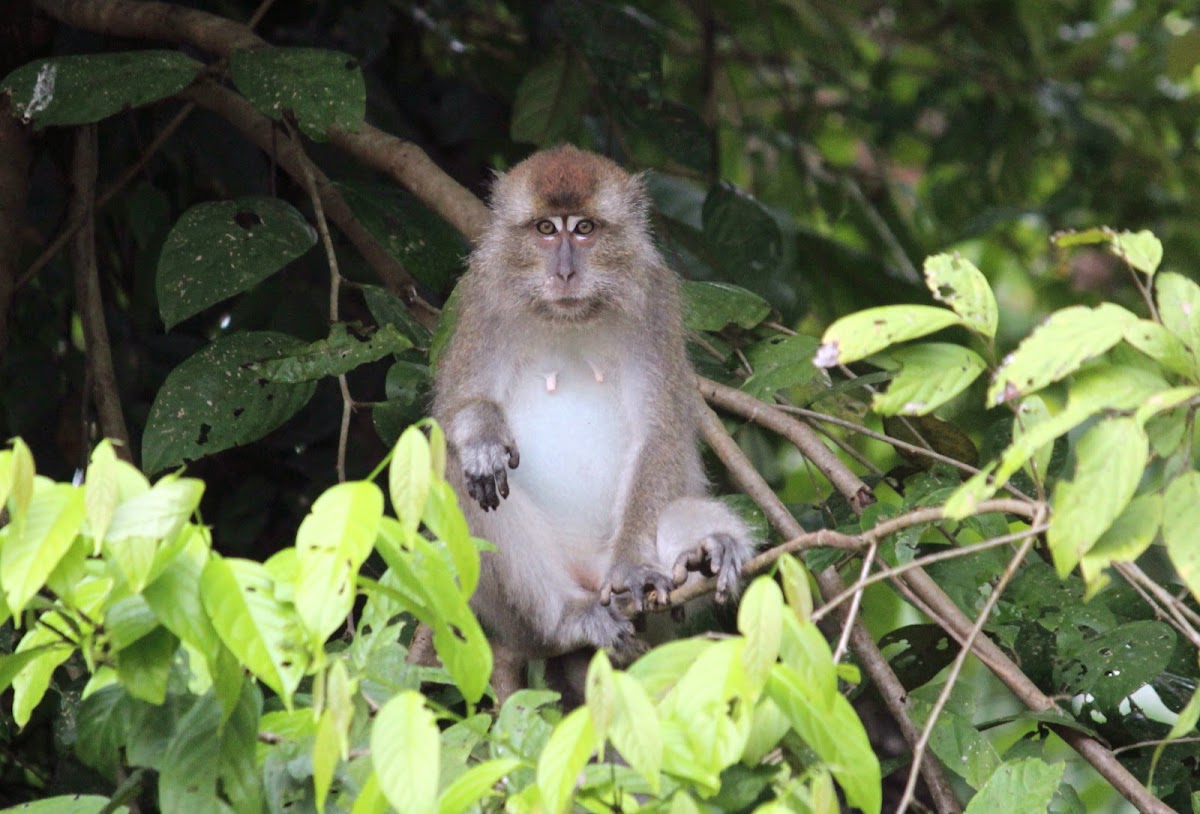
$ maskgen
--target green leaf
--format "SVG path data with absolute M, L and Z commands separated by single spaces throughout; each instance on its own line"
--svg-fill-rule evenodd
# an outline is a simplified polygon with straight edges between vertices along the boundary
M 861 723 L 847 700 L 836 691 L 825 696 L 829 706 L 817 699 L 825 693 L 814 694 L 812 686 L 805 683 L 798 673 L 783 664 L 774 666 L 767 690 L 769 696 L 784 714 L 797 732 L 829 769 L 843 790 L 850 805 L 858 807 L 868 814 L 879 814 L 881 807 L 881 782 L 880 765 Z
M 312 48 L 257 48 L 235 51 L 230 61 L 232 78 L 239 91 L 263 114 L 280 121 L 290 112 L 304 134 L 316 141 L 325 141 L 328 129 L 335 127 L 352 132 L 357 131 L 365 116 L 366 100 L 365 82 L 357 60 L 343 52 Z
M 426 525 L 445 546 L 455 567 L 463 595 L 469 597 L 474 591 L 479 581 L 480 563 L 478 550 L 472 540 L 467 523 L 453 490 L 447 482 L 439 479 L 431 483 L 428 497 L 422 519 Z
M 3 485 L 8 501 L 13 524 L 19 525 L 25 521 L 25 515 L 34 492 L 36 469 L 31 452 L 22 439 L 17 438 L 12 441 L 13 448 L 6 457 L 6 465 L 3 470 Z
M 459 776 L 443 791 L 438 801 L 437 814 L 463 814 L 482 801 L 497 794 L 495 787 L 501 780 L 521 766 L 520 761 L 513 759 L 492 759 L 475 765 Z
M 262 362 L 250 364 L 249 368 L 270 381 L 294 384 L 317 380 L 329 376 L 338 376 L 365 364 L 412 347 L 411 342 L 390 326 L 381 328 L 365 339 L 360 339 L 350 333 L 345 323 L 336 323 L 331 327 L 330 336 Z
M 1131 266 L 1149 276 L 1153 276 L 1160 264 L 1163 256 L 1163 247 L 1158 238 L 1147 229 L 1135 233 L 1126 231 L 1114 234 L 1109 248 L 1114 254 L 1123 259 Z
M 386 401 L 375 403 L 372 407 L 372 419 L 376 432 L 388 447 L 394 445 L 407 427 L 416 423 L 426 414 L 431 386 L 430 371 L 426 365 L 401 360 L 393 363 L 385 376 L 385 389 Z
M 148 491 L 123 502 L 117 507 L 103 547 L 121 571 L 132 591 L 139 592 L 156 576 L 154 569 L 156 565 L 160 568 L 166 564 L 156 557 L 164 542 L 173 543 L 188 519 L 197 509 L 205 487 L 204 481 L 171 475 L 161 479 Z
M 255 756 L 255 747 L 263 699 L 254 682 L 243 682 L 237 705 L 228 719 L 223 715 L 222 707 L 211 694 L 200 698 L 179 722 L 159 766 L 158 794 L 161 811 L 196 812 L 262 811 L 263 806 L 262 791 Z
M 184 361 L 168 375 L 152 406 L 143 438 L 143 466 L 147 472 L 152 473 L 256 440 L 282 424 L 306 405 L 315 390 L 315 383 L 292 385 L 269 382 L 246 366 L 301 346 L 300 341 L 287 335 L 271 332 L 240 332 L 221 336 L 206 348 Z
M 389 494 L 396 517 L 407 531 L 416 533 L 424 513 L 431 486 L 432 466 L 429 442 L 418 427 L 409 427 L 401 435 L 393 451 L 389 469 Z
M 683 306 L 685 325 L 693 330 L 718 332 L 731 324 L 747 329 L 755 327 L 769 316 L 771 311 L 770 305 L 756 294 L 733 284 L 716 282 L 683 281 L 682 290 Z
M 320 650 L 327 637 L 344 622 L 351 611 L 356 597 L 355 580 L 359 569 L 373 549 L 383 511 L 383 494 L 374 483 L 362 481 L 337 484 L 322 494 L 302 522 L 296 537 L 297 569 L 294 585 L 294 602 L 298 616 L 308 632 L 310 646 L 314 652 Z
M 1058 481 L 1052 500 L 1053 513 L 1047 535 L 1047 542 L 1060 578 L 1065 578 L 1129 503 L 1143 475 L 1149 451 L 1149 441 L 1143 428 L 1132 418 L 1123 417 L 1104 420 L 1091 427 L 1079 440 L 1075 448 L 1076 463 L 1073 481 Z
M 47 579 L 69 550 L 78 533 L 86 512 L 83 490 L 70 485 L 38 480 L 21 523 L 12 523 L 0 531 L 0 583 L 8 609 L 14 616 L 20 614 L 28 602 L 45 584 Z
M 975 352 L 959 345 L 944 343 L 924 343 L 896 349 L 890 352 L 890 356 L 901 365 L 901 369 L 893 378 L 885 392 L 878 393 L 873 397 L 872 410 L 883 415 L 926 415 L 966 389 L 986 367 L 986 362 Z
M 1200 472 L 1189 471 L 1174 479 L 1167 488 L 1164 498 L 1162 532 L 1168 555 L 1180 578 L 1195 598 L 1200 599 L 1200 545 L 1196 544 L 1196 530 L 1200 525 Z
M 1164 513 L 1164 497 L 1155 492 L 1134 497 L 1111 525 L 1080 561 L 1080 570 L 1086 582 L 1093 584 L 1104 570 L 1114 562 L 1131 562 L 1137 559 L 1153 541 L 1163 521 Z
M 522 80 L 516 91 L 510 122 L 510 135 L 513 140 L 545 147 L 576 140 L 580 132 L 582 117 L 588 103 L 590 88 L 586 69 L 570 58 L 565 50 L 559 50 L 546 61 L 529 71 Z
M 148 634 L 116 653 L 116 666 L 119 679 L 132 697 L 157 705 L 165 701 L 171 668 L 178 649 L 179 639 L 164 627 L 157 627 Z
M 1037 426 L 1049 421 L 1051 417 L 1043 399 L 1036 394 L 1023 399 L 1017 407 L 1016 416 L 1012 426 L 1012 433 L 1014 444 L 1027 435 Z M 1035 475 L 1044 484 L 1053 453 L 1054 443 L 1050 441 L 1041 445 L 1030 456 L 1024 467 L 1026 471 L 1031 477 Z
M 0 81 L 0 94 L 11 93 L 14 112 L 40 129 L 49 125 L 80 125 L 99 121 L 129 108 L 144 105 L 175 94 L 195 79 L 203 65 L 178 51 L 146 50 L 140 51 L 66 56 L 34 61 L 19 68 Z
M 325 709 L 320 714 L 315 731 L 311 750 L 314 793 L 318 812 L 324 812 L 329 791 L 331 787 L 335 770 L 341 758 L 339 751 L 339 739 L 333 715 L 329 709 Z
M 836 320 L 824 333 L 814 361 L 817 366 L 826 368 L 857 361 L 897 343 L 921 337 L 953 325 L 963 325 L 963 320 L 950 310 L 933 306 L 915 305 L 896 305 L 867 309 Z
M 997 812 L 1021 812 L 1025 814 L 1035 814 L 1048 811 L 1051 802 L 1061 780 L 1065 767 L 1063 761 L 1050 764 L 1036 758 L 1026 759 L 1002 764 L 964 810 L 964 814 L 993 814 Z
M 161 316 L 168 329 L 229 297 L 248 290 L 306 252 L 317 240 L 316 232 L 298 211 L 282 200 L 263 197 L 248 197 L 235 200 L 203 203 L 193 206 L 184 213 L 168 233 L 159 258 L 156 280 L 156 290 Z
M 415 196 L 393 184 L 378 182 L 344 182 L 336 185 L 361 223 L 383 246 L 389 253 L 421 282 L 440 293 L 445 293 L 459 274 L 470 247 L 457 230 Z M 405 326 L 397 322 L 396 326 L 421 345 L 428 340 L 428 331 L 420 326 Z M 415 332 L 420 332 L 425 339 L 418 341 Z M 372 312 L 379 319 L 373 305 Z
M 437 801 L 440 755 L 439 731 L 433 715 L 425 705 L 425 698 L 417 691 L 404 691 L 389 700 L 375 717 L 370 734 L 371 760 L 381 788 L 391 805 L 398 811 L 416 814 L 431 814 L 437 810 Z
M 1054 233 L 1051 237 L 1051 241 L 1060 248 L 1072 248 L 1082 245 L 1094 245 L 1102 243 L 1110 243 L 1113 237 L 1113 231 L 1107 227 L 1098 227 L 1084 230 L 1065 230 Z
M 110 440 L 104 438 L 93 451 L 85 478 L 85 504 L 87 521 L 89 530 L 94 539 L 93 554 L 99 554 L 101 543 L 107 532 L 120 498 L 117 476 L 118 460 Z
M 0 814 L 97 814 L 102 811 L 109 811 L 127 814 L 129 809 L 125 806 L 118 806 L 112 809 L 105 809 L 110 802 L 109 798 L 95 795 L 71 794 L 39 799 L 1 810 Z
M 1059 654 L 1055 670 L 1055 681 L 1068 696 L 1085 696 L 1085 703 L 1094 705 L 1107 715 L 1116 714 L 1120 705 L 1128 696 L 1156 678 L 1168 667 L 1174 652 L 1177 636 L 1171 627 L 1163 622 L 1144 620 L 1119 625 L 1100 635 L 1086 639 L 1078 637 L 1066 641 Z
M 949 770 L 963 778 L 972 787 L 978 789 L 984 785 L 1001 763 L 1000 755 L 985 735 L 980 732 L 967 716 L 958 714 L 948 708 L 942 711 L 935 724 L 929 743 L 930 748 Z M 910 702 L 915 725 L 924 727 L 933 705 L 911 697 Z
M 771 669 L 778 659 L 783 635 L 782 619 L 784 607 L 783 594 L 777 584 L 767 576 L 754 580 L 743 596 L 738 609 L 737 627 L 745 638 L 745 645 L 742 651 L 742 659 L 751 691 L 749 695 L 751 699 L 756 699 L 765 684 Z
M 1200 359 L 1200 287 L 1192 280 L 1177 273 L 1166 272 L 1158 275 L 1155 280 L 1155 298 L 1163 325 L 1182 341 L 1191 353 L 1194 361 Z
M 647 106 L 658 106 L 662 96 L 662 51 L 657 31 L 651 27 L 648 17 L 630 7 L 614 5 L 603 0 L 574 0 L 558 8 L 559 21 L 565 34 L 565 40 L 580 50 L 592 72 L 615 102 L 628 104 L 632 98 Z
M 924 279 L 935 299 L 946 304 L 963 319 L 966 327 L 985 338 L 994 339 L 998 323 L 998 310 L 994 294 L 986 278 L 974 264 L 955 253 L 934 255 L 926 259 L 924 266 Z
M 827 383 L 827 376 L 813 364 L 812 360 L 818 346 L 817 340 L 813 337 L 802 335 L 790 336 L 776 336 L 745 348 L 745 357 L 754 373 L 741 384 L 741 389 L 761 399 L 769 400 L 779 390 L 816 381 L 823 385 Z
M 720 183 L 711 188 L 705 200 L 702 212 L 703 235 L 707 248 L 726 277 L 733 279 L 763 280 L 769 278 L 778 270 L 783 258 L 783 236 L 778 224 L 765 207 L 751 196 L 727 183 Z
M 802 563 L 791 554 L 785 554 L 778 561 L 779 570 L 786 600 L 788 605 L 799 621 L 807 622 L 811 616 L 813 609 L 813 601 L 807 571 Z
M 1056 312 L 1031 333 L 1003 362 L 994 377 L 987 394 L 987 404 L 994 405 L 1029 394 L 1076 371 L 1086 361 L 1106 352 L 1122 339 L 1125 332 L 1137 319 L 1130 311 L 1111 303 L 1103 303 L 1094 309 L 1083 306 L 1072 306 Z
M 213 626 L 224 643 L 238 658 L 242 665 L 269 686 L 290 706 L 291 697 L 310 662 L 303 628 L 293 609 L 276 598 L 274 584 L 263 564 L 247 560 L 227 559 L 212 555 L 201 575 L 202 600 Z
M 1159 323 L 1143 319 L 1139 319 L 1128 326 L 1123 337 L 1130 345 L 1158 362 L 1171 372 L 1188 377 L 1195 377 L 1197 373 L 1197 360 L 1187 349 L 1180 338 Z
M 581 707 L 567 714 L 554 729 L 546 746 L 541 753 L 537 768 L 537 784 L 545 810 L 551 814 L 560 814 L 569 810 L 577 778 L 598 745 L 588 708 Z
M 362 284 L 360 288 L 369 311 L 376 324 L 381 327 L 390 325 L 398 330 L 412 342 L 415 347 L 428 348 L 432 333 L 412 315 L 403 300 L 386 289 L 379 286 Z M 424 246 L 426 241 L 422 240 L 419 245 Z
M 663 743 L 660 725 L 655 707 L 643 686 L 629 674 L 612 671 L 609 666 L 604 673 L 607 686 L 606 699 L 595 699 L 607 708 L 607 720 L 601 721 L 598 706 L 593 704 L 592 671 L 589 670 L 588 707 L 592 715 L 594 730 L 597 740 L 607 737 L 625 761 L 646 780 L 651 791 L 657 795 L 660 787 L 660 773 L 663 757 Z M 593 660 L 593 668 L 599 661 L 607 666 L 607 659 L 601 650 Z

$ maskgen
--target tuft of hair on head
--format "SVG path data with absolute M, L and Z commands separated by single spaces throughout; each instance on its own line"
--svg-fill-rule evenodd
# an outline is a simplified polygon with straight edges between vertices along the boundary
M 628 222 L 631 215 L 638 221 L 644 221 L 648 205 L 641 175 L 631 175 L 609 158 L 569 145 L 563 145 L 535 153 L 498 178 L 492 192 L 492 209 L 503 214 L 509 225 L 523 225 L 539 217 L 562 215 L 588 215 L 610 223 Z

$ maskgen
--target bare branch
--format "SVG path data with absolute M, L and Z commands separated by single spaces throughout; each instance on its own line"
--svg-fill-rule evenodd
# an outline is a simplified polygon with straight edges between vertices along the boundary
M 115 446 L 116 454 L 127 461 L 132 460 L 129 438 L 122 410 L 105 319 L 95 252 L 94 198 L 97 167 L 96 125 L 84 125 L 76 131 L 72 170 L 73 186 L 69 207 L 69 219 L 81 223 L 72 243 L 71 258 L 75 274 L 76 305 L 82 322 L 86 356 L 93 392 L 83 394 L 83 399 L 94 398 L 103 436 L 120 442 Z M 90 439 L 84 438 L 85 449 Z

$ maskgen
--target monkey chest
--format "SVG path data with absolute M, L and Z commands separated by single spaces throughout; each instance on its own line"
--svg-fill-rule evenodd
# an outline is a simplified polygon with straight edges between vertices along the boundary
M 507 405 L 508 418 L 520 453 L 520 466 L 508 476 L 514 488 L 520 489 L 551 523 L 570 533 L 605 537 L 615 531 L 618 496 L 622 479 L 628 471 L 637 429 L 630 417 L 631 376 L 617 368 L 576 354 L 541 358 L 523 370 Z

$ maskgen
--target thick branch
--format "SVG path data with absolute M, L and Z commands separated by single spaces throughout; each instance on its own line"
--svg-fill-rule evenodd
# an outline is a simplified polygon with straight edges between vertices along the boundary
M 164 3 L 127 0 L 37 0 L 38 9 L 57 20 L 89 31 L 127 38 L 146 39 L 188 44 L 218 56 L 228 56 L 238 49 L 265 47 L 267 43 L 242 24 L 205 12 Z M 470 240 L 477 238 L 488 219 L 487 209 L 475 195 L 447 175 L 415 144 L 388 134 L 364 122 L 353 134 L 333 127 L 327 134 L 330 140 L 366 164 L 387 173 L 455 227 Z
M 129 438 L 122 411 L 105 320 L 95 253 L 94 199 L 97 168 L 96 125 L 87 125 L 77 129 L 72 170 L 73 186 L 68 219 L 82 224 L 71 242 L 71 259 L 75 274 L 76 306 L 81 318 L 87 362 L 91 374 L 92 394 L 84 393 L 83 399 L 94 398 L 103 436 L 121 442 L 116 448 L 117 455 L 131 461 Z
M 300 186 L 306 187 L 304 155 L 283 130 L 275 130 L 273 123 L 259 113 L 241 96 L 215 84 L 205 82 L 189 87 L 181 95 L 203 108 L 211 110 L 229 121 L 249 140 L 268 153 L 273 151 L 276 161 Z M 328 177 L 313 167 L 317 191 L 326 215 L 351 242 L 377 273 L 388 288 L 396 292 L 410 304 L 416 299 L 415 281 L 407 271 L 358 220 L 340 192 Z M 428 307 L 413 309 L 415 316 L 431 325 L 434 321 Z
M 716 414 L 706 407 L 702 412 L 702 430 L 706 441 L 722 461 L 739 487 L 763 509 L 772 525 L 785 537 L 796 538 L 804 535 L 803 529 L 775 494 L 725 430 Z M 850 646 L 863 670 L 877 688 L 884 703 L 900 728 L 903 736 L 912 749 L 917 743 L 921 735 L 907 714 L 906 691 L 866 629 L 860 622 L 855 622 L 850 629 Z M 943 767 L 936 761 L 925 762 L 921 770 L 939 811 L 956 812 L 961 810 Z M 824 599 L 828 600 L 840 593 L 844 586 L 835 568 L 830 567 L 815 577 Z
M 751 395 L 703 377 L 696 376 L 697 384 L 705 399 L 714 405 L 747 419 L 783 436 L 797 447 L 800 451 L 842 494 L 856 513 L 875 501 L 874 495 L 868 486 L 843 463 L 821 440 L 815 431 L 809 426 Z

